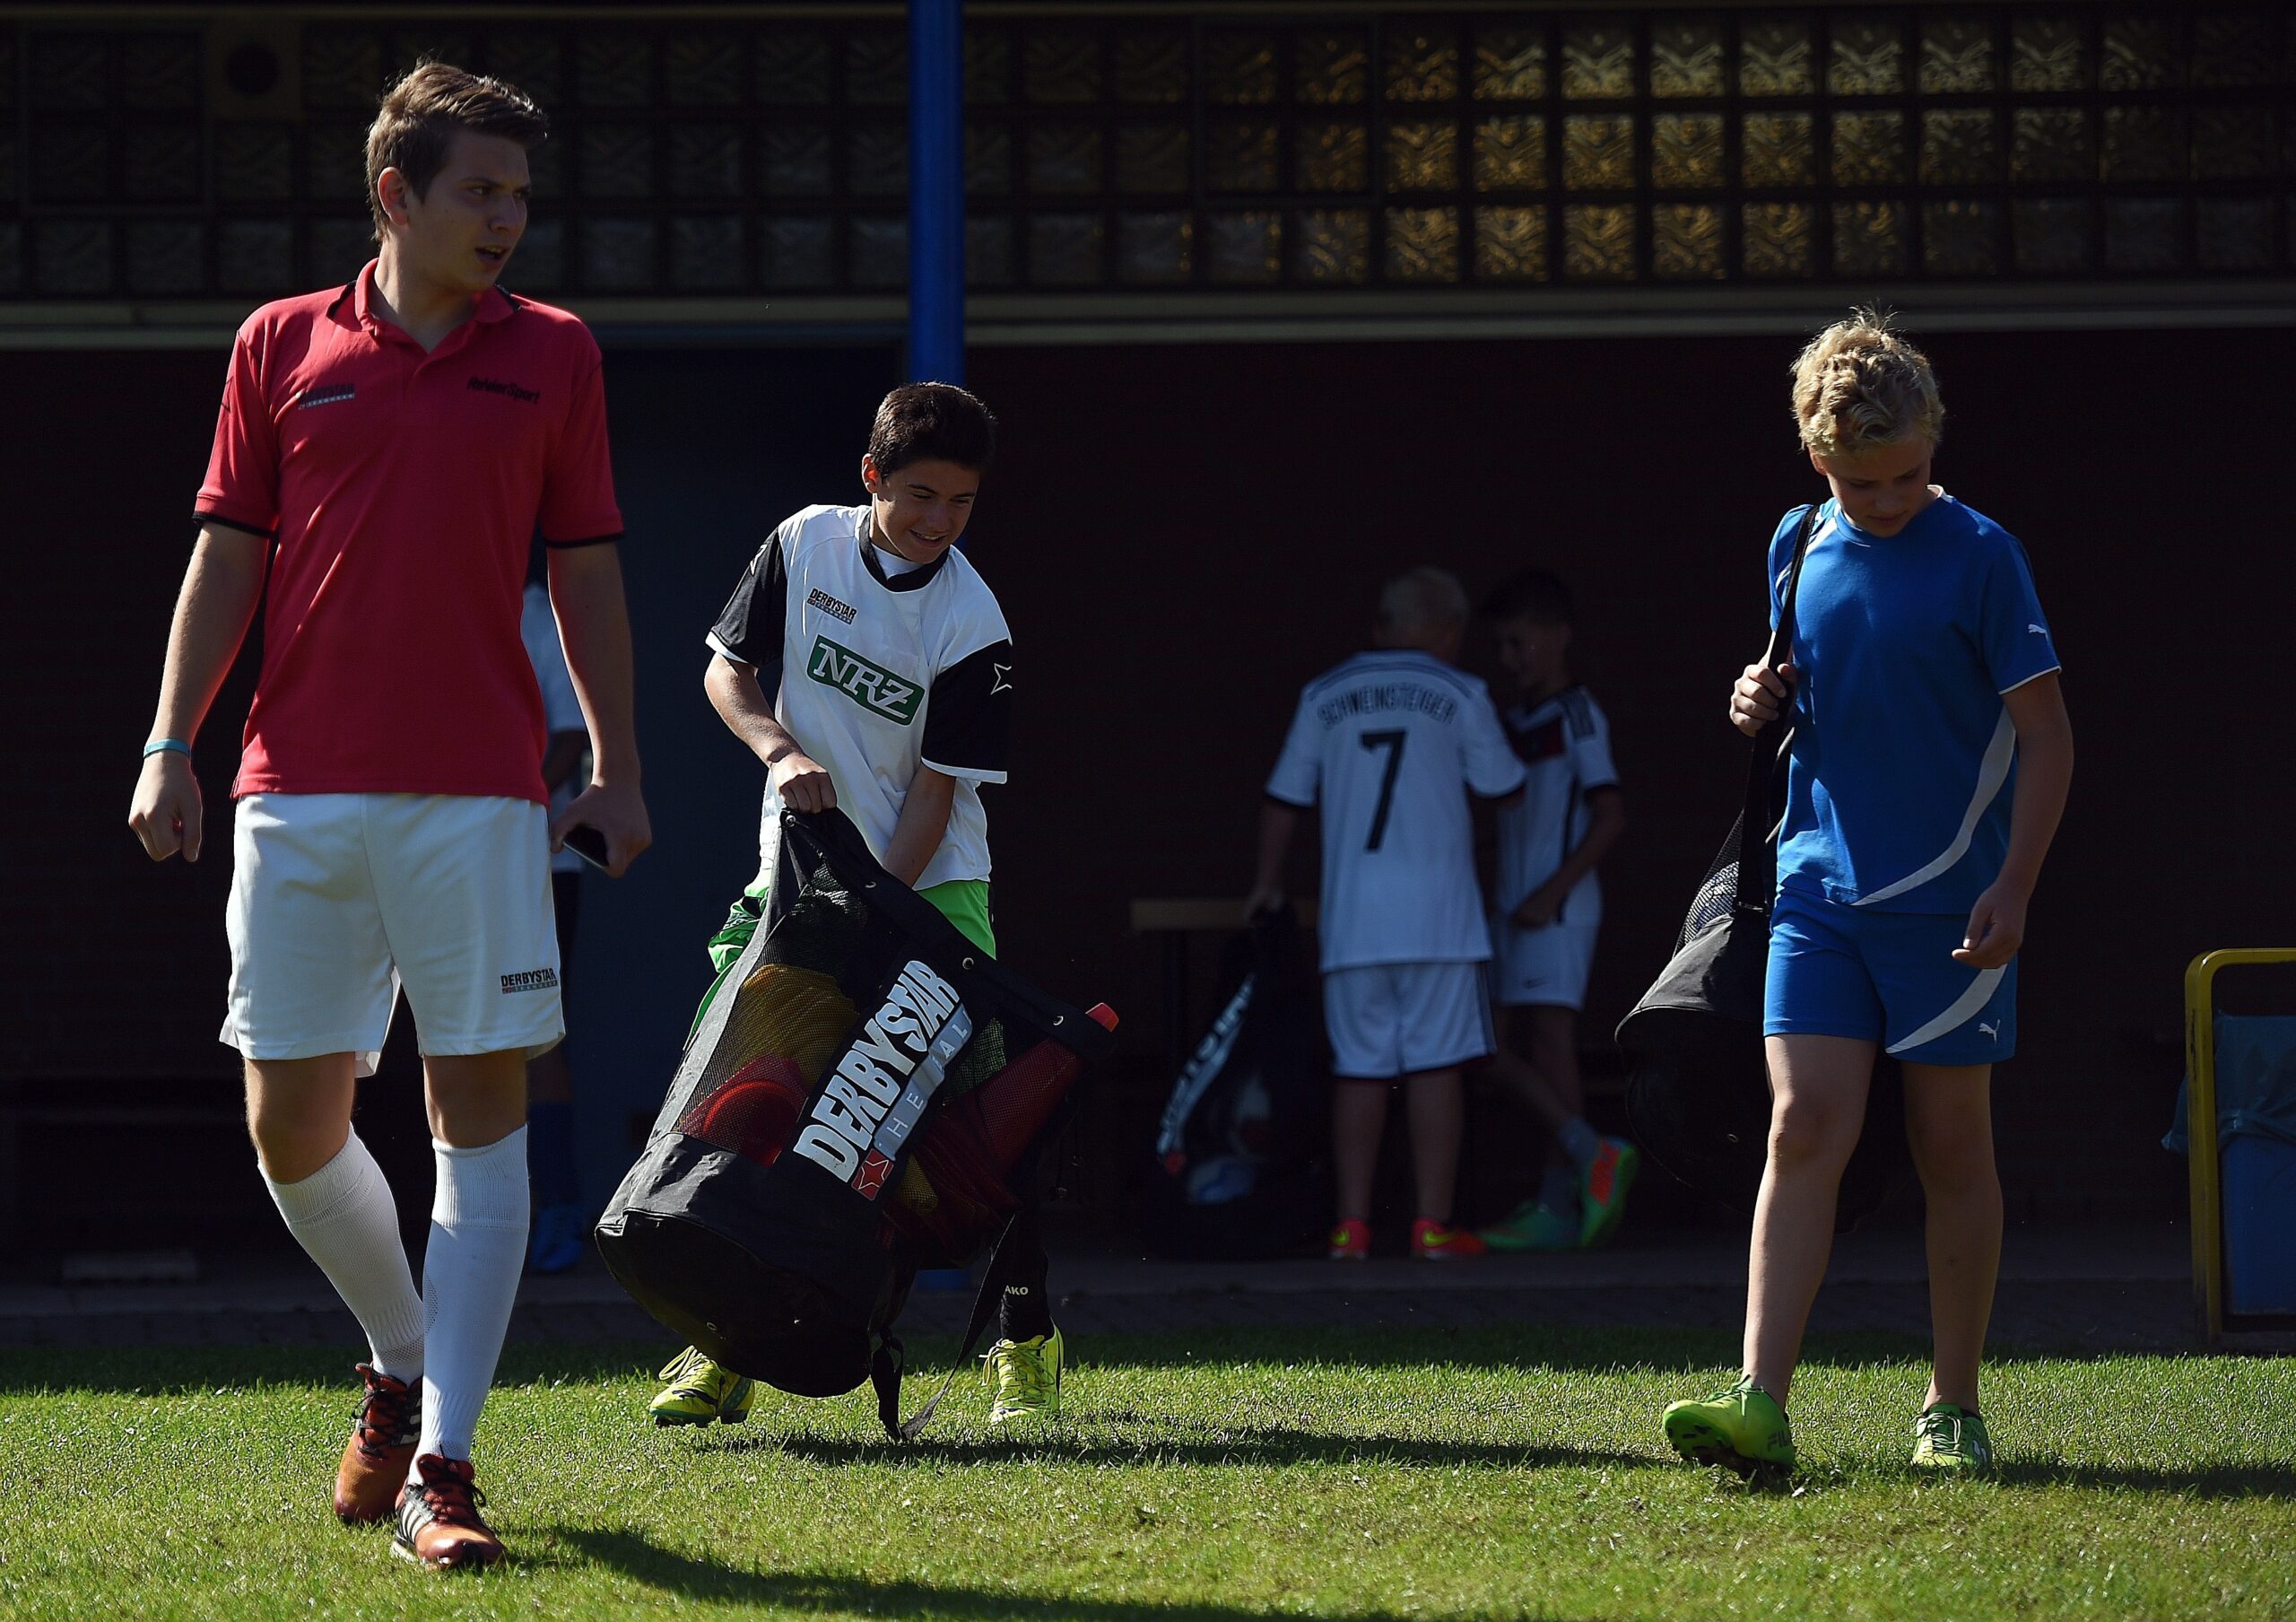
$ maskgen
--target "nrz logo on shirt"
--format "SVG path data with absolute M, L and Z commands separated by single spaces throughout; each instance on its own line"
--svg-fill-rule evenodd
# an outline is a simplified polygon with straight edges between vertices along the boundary
M 296 409 L 308 409 L 348 401 L 355 397 L 355 385 L 345 384 L 335 386 L 314 387 L 306 390 L 296 403 Z
M 814 681 L 839 690 L 872 712 L 906 727 L 913 722 L 924 694 L 921 686 L 894 675 L 822 635 L 816 641 L 807 665 L 807 673 Z
M 560 983 L 555 970 L 545 967 L 529 971 L 503 974 L 500 977 L 501 992 L 506 995 L 543 989 L 556 989 Z
M 509 381 L 473 376 L 469 379 L 467 388 L 472 391 L 486 392 L 504 396 L 520 403 L 534 403 L 539 400 L 539 391 L 527 388 Z
M 855 622 L 857 610 L 818 589 L 813 589 L 808 597 L 809 606 L 819 608 L 849 625 Z

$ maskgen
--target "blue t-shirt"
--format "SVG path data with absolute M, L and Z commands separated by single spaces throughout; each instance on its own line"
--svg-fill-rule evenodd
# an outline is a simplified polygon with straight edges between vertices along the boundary
M 2004 528 L 1950 496 L 1936 497 L 1896 536 L 1873 537 L 1846 520 L 1832 500 L 1821 506 L 1797 594 L 1793 656 L 1797 670 L 1787 807 L 1779 841 L 1779 886 L 1850 905 L 1895 912 L 1965 913 L 1997 876 L 2005 858 L 2013 796 L 2015 734 L 2002 695 L 2060 667 L 2022 545 Z M 1772 626 L 1804 510 L 1797 508 L 1783 519 L 1769 549 Z

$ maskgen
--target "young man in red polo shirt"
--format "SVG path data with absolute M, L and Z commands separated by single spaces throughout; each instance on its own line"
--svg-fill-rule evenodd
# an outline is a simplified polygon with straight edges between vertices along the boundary
M 199 858 L 204 830 L 189 748 L 269 581 L 263 662 L 233 791 L 232 976 L 222 1037 L 244 1054 L 248 1117 L 262 1173 L 290 1228 L 336 1287 L 370 1339 L 364 1398 L 335 1480 L 335 1510 L 350 1523 L 397 1515 L 396 1550 L 431 1567 L 487 1565 L 503 1551 L 478 1513 L 470 1446 L 513 1305 L 527 1228 L 525 1060 L 561 1036 L 549 852 L 574 827 L 596 830 L 617 874 L 651 842 L 634 741 L 629 632 L 620 576 L 598 347 L 578 318 L 494 286 L 527 220 L 528 150 L 547 127 L 532 100 L 504 83 L 426 63 L 389 91 L 368 137 L 368 181 L 380 251 L 352 285 L 264 306 L 238 334 L 197 516 L 201 528 L 171 629 L 158 711 L 129 820 L 151 856 Z M 421 1035 L 438 1180 L 422 1291 L 413 1285 L 383 1175 L 351 1126 L 355 1077 L 371 1072 L 402 983 Z M 551 593 L 596 751 L 591 785 L 552 823 L 541 773 L 544 715 L 518 631 L 526 554 L 537 528 L 551 546 Z

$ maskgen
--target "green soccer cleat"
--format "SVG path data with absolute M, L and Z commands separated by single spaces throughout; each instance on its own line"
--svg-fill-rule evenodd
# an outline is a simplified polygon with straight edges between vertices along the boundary
M 1787 1416 L 1770 1394 L 1755 1386 L 1750 1378 L 1742 1378 L 1728 1390 L 1709 1400 L 1677 1401 L 1665 1410 L 1662 1422 L 1668 1443 L 1687 1460 L 1699 1463 L 1724 1465 L 1746 1477 L 1766 1469 L 1791 1470 L 1796 1459 Z
M 1493 1252 L 1558 1251 L 1578 1248 L 1582 1225 L 1577 1218 L 1535 1200 L 1527 1200 L 1500 1222 L 1477 1231 L 1486 1248 Z
M 1623 1215 L 1626 1197 L 1639 1168 L 1639 1153 L 1632 1145 L 1620 1138 L 1602 1138 L 1596 1154 L 1581 1173 L 1581 1218 L 1578 1243 L 1580 1248 L 1597 1249 L 1611 1238 Z
M 745 1422 L 756 1398 L 754 1382 L 720 1365 L 693 1347 L 687 1347 L 660 1371 L 658 1377 L 668 1382 L 648 1406 L 657 1426 Z
M 1911 1461 L 1917 1469 L 1964 1476 L 1984 1476 L 1992 1473 L 1994 1463 L 1987 1426 L 1980 1414 L 1942 1400 L 1925 1409 L 1915 1426 L 1916 1443 Z
M 1061 1380 L 1065 1360 L 1065 1342 L 1057 1327 L 1050 1335 L 1022 1341 L 998 1339 L 984 1359 L 984 1376 L 995 1382 L 996 1396 L 987 1420 L 992 1426 L 1025 1417 L 1054 1418 L 1059 1413 Z

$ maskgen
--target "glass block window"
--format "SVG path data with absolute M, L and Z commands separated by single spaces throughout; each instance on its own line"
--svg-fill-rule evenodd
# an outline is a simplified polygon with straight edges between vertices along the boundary
M 1589 286 L 2286 276 L 2296 272 L 2296 8 L 2267 0 L 2022 0 L 1874 5 L 1495 4 L 1377 12 L 1044 4 L 971 15 L 963 60 L 968 281 L 978 289 L 1056 294 Z M 271 297 L 344 277 L 365 257 L 362 128 L 381 85 L 425 51 L 510 78 L 543 100 L 555 134 L 535 155 L 535 215 L 507 284 L 566 298 L 898 293 L 907 279 L 907 36 L 885 15 L 751 8 L 712 17 L 631 3 L 518 13 L 500 8 L 265 7 L 297 59 L 274 63 L 275 95 L 238 89 L 217 54 L 226 27 L 160 13 L 56 9 L 0 23 L 0 300 Z

